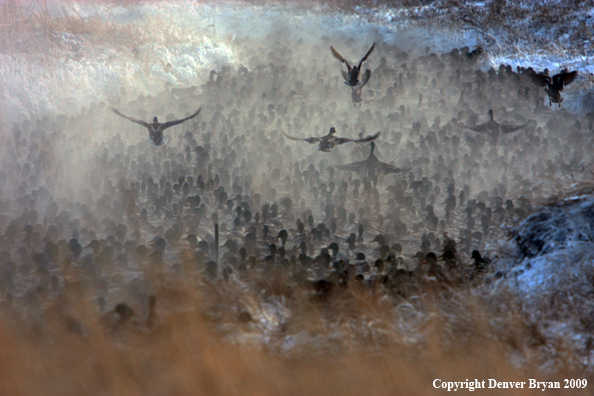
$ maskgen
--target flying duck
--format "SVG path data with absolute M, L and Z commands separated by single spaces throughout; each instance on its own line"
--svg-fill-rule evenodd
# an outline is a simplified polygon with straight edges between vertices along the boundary
M 384 174 L 393 173 L 399 173 L 409 171 L 413 168 L 401 169 L 381 161 L 374 155 L 375 144 L 372 140 L 370 144 L 371 150 L 368 158 L 362 161 L 354 162 L 350 164 L 333 166 L 337 169 L 357 172 L 369 177 L 380 173 Z
M 358 139 L 341 138 L 333 136 L 336 131 L 334 127 L 331 127 L 328 134 L 324 136 L 320 137 L 316 137 L 300 138 L 293 137 L 287 134 L 283 130 L 283 134 L 288 138 L 292 140 L 300 141 L 302 140 L 312 144 L 319 142 L 318 149 L 320 151 L 326 152 L 330 152 L 335 146 L 350 142 L 359 143 L 368 142 L 376 139 L 380 136 L 381 132 Z
M 494 114 L 492 109 L 489 109 L 488 113 L 490 119 L 485 123 L 473 126 L 463 126 L 466 128 L 475 132 L 487 134 L 490 138 L 494 144 L 496 144 L 500 135 L 502 134 L 504 135 L 512 133 L 524 128 L 529 125 L 531 121 L 529 121 L 524 124 L 516 126 L 508 125 L 503 125 L 494 120 Z
M 351 96 L 354 107 L 357 107 L 357 105 L 361 106 L 362 100 L 362 89 L 365 84 L 369 81 L 371 74 L 366 72 L 363 76 L 363 77 L 359 85 L 355 86 L 351 86 Z
M 367 59 L 369 55 L 373 52 L 375 46 L 375 42 L 370 49 L 357 65 L 351 67 L 348 61 L 344 58 L 330 45 L 330 49 L 334 57 L 343 63 L 347 66 L 348 71 L 341 70 L 346 85 L 353 87 L 360 86 L 364 85 L 369 79 L 371 75 L 371 70 L 367 69 L 361 78 L 361 69 L 362 65 Z
M 578 73 L 577 71 L 569 72 L 564 68 L 560 73 L 553 76 L 552 78 L 545 73 L 532 74 L 531 78 L 534 84 L 538 86 L 545 87 L 545 91 L 549 97 L 549 104 L 556 103 L 560 106 L 564 99 L 560 97 L 565 85 L 571 84 L 576 78 Z
M 147 128 L 149 133 L 149 142 L 154 145 L 157 146 L 167 143 L 167 138 L 163 138 L 163 133 L 166 129 L 184 122 L 197 116 L 201 110 L 201 106 L 196 112 L 189 116 L 185 118 L 162 123 L 159 122 L 157 117 L 154 117 L 152 123 L 148 123 L 144 121 L 129 117 L 123 114 L 116 109 L 111 107 L 111 109 L 114 113 L 133 122 L 141 125 Z

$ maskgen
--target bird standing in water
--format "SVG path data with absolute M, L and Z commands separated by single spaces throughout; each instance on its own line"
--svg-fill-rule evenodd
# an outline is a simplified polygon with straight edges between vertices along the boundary
M 474 260 L 470 276 L 470 280 L 484 276 L 488 272 L 490 263 L 491 265 L 491 260 L 487 258 L 483 258 L 478 250 L 473 250 L 471 258 Z
M 159 122 L 157 117 L 154 117 L 152 123 L 148 123 L 144 121 L 129 117 L 123 114 L 116 109 L 112 107 L 112 111 L 116 114 L 133 122 L 141 125 L 147 128 L 149 133 L 149 140 L 152 145 L 158 146 L 167 143 L 167 138 L 164 138 L 163 133 L 166 129 L 184 122 L 197 116 L 200 112 L 201 108 L 191 115 L 185 118 L 162 123 Z
M 330 47 L 332 53 L 334 57 L 346 65 L 348 70 L 347 71 L 341 70 L 346 85 L 353 87 L 362 86 L 369 81 L 371 74 L 371 70 L 367 69 L 361 77 L 361 69 L 362 65 L 367 59 L 369 55 L 373 52 L 375 46 L 375 42 L 370 49 L 357 65 L 351 66 L 347 60 L 343 57 L 331 46 Z

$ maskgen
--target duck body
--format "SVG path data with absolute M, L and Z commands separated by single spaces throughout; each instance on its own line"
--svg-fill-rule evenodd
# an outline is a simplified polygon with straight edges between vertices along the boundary
M 359 84 L 355 86 L 351 86 L 351 98 L 355 108 L 358 104 L 360 107 L 363 100 L 362 99 L 362 89 L 364 85 L 366 85 L 369 80 L 371 76 L 371 71 L 367 70 L 363 76 Z

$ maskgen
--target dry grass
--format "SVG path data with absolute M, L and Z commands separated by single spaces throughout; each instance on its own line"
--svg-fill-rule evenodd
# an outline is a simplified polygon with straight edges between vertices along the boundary
M 150 327 L 142 320 L 115 328 L 89 304 L 84 283 L 72 272 L 66 294 L 46 299 L 38 311 L 29 311 L 21 317 L 5 315 L 0 326 L 1 395 L 140 394 L 146 395 L 207 394 L 211 395 L 316 394 L 358 395 L 364 391 L 380 395 L 407 394 L 437 394 L 444 391 L 432 388 L 433 380 L 462 381 L 469 379 L 509 381 L 535 378 L 560 381 L 564 378 L 592 378 L 588 359 L 590 342 L 573 342 L 570 337 L 551 329 L 556 320 L 570 326 L 591 328 L 591 311 L 583 312 L 585 297 L 560 293 L 553 298 L 543 298 L 539 306 L 527 308 L 524 302 L 502 284 L 497 293 L 489 287 L 437 288 L 429 284 L 416 296 L 403 299 L 379 288 L 353 287 L 320 299 L 307 289 L 296 285 L 282 275 L 216 281 L 211 283 L 193 275 L 182 280 L 170 279 L 154 289 L 158 298 L 157 325 Z M 529 394 L 527 390 L 513 394 Z

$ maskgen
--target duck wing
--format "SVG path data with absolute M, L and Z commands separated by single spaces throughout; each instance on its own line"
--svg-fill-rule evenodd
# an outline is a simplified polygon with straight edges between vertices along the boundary
M 369 80 L 371 76 L 371 70 L 369 69 L 367 69 L 363 75 L 360 81 L 357 85 L 357 87 L 362 88 Z
M 481 124 L 473 126 L 464 126 L 465 128 L 475 132 L 482 133 L 488 133 L 489 131 L 488 124 L 484 123 L 486 124 Z
M 412 170 L 412 168 L 399 168 L 386 163 L 380 162 L 382 170 L 385 173 L 398 173 L 407 172 Z
M 350 73 L 351 67 L 348 61 L 337 52 L 333 47 L 334 46 L 330 46 L 330 49 L 334 57 L 346 65 Z
M 560 91 L 562 91 L 565 85 L 569 85 L 570 84 L 574 81 L 577 76 L 578 72 L 574 71 L 569 73 L 567 72 L 563 72 L 553 76 L 553 86 L 554 86 Z
M 311 144 L 321 141 L 324 138 L 319 137 L 315 137 L 301 138 L 294 137 L 287 134 L 283 131 L 282 132 L 288 139 L 296 141 L 303 141 L 307 142 Z
M 530 77 L 532 81 L 535 85 L 543 87 L 546 86 L 550 86 L 552 85 L 552 81 L 550 76 L 540 73 L 538 74 L 534 74 L 530 75 Z
M 342 165 L 336 165 L 332 167 L 334 168 L 347 171 L 349 171 L 358 172 L 365 168 L 366 164 L 367 166 L 367 161 L 365 160 L 363 161 L 353 162 L 353 163 Z
M 504 134 L 509 134 L 517 131 L 522 129 L 526 127 L 530 124 L 530 121 L 518 126 L 506 125 L 500 125 L 501 132 Z
M 375 41 L 372 46 L 366 54 L 361 60 L 359 63 L 359 68 L 361 68 L 362 64 L 366 61 L 369 56 L 373 51 L 375 47 Z
M 189 116 L 185 118 L 177 120 L 171 121 L 161 124 L 161 130 L 164 130 L 175 125 L 177 125 L 195 117 L 200 113 L 201 109 L 201 106 L 196 112 Z
M 379 131 L 375 134 L 366 136 L 362 138 L 354 140 L 352 141 L 357 143 L 364 142 L 369 142 L 375 140 L 381 135 L 381 131 Z M 377 151 L 377 146 L 376 149 Z
M 350 78 L 348 72 L 344 70 L 341 70 L 341 73 L 345 81 L 348 82 Z
M 150 124 L 144 121 L 133 118 L 125 115 L 120 112 L 116 109 L 112 107 L 111 110 L 116 114 L 119 116 L 129 120 L 133 122 L 141 125 L 147 128 L 151 127 L 150 126 Z
M 350 142 L 359 143 L 369 142 L 374 140 L 378 138 L 381 134 L 380 130 L 376 134 L 367 136 L 359 139 L 341 138 L 336 138 L 332 141 L 337 145 L 338 145 Z

